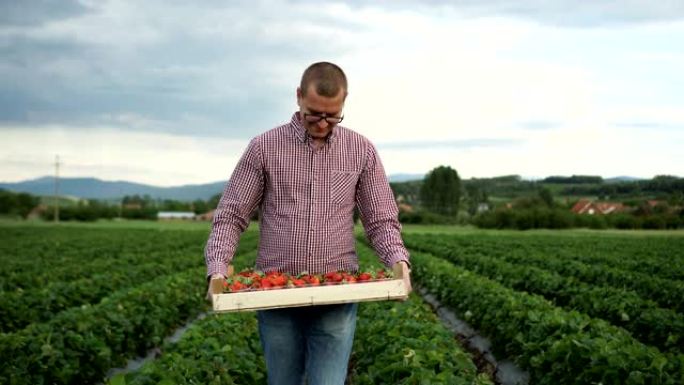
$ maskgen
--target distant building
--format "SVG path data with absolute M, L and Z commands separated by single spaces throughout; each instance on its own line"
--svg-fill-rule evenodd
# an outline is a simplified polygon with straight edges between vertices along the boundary
M 160 211 L 157 215 L 157 219 L 160 220 L 194 220 L 196 215 L 192 212 L 168 212 Z
M 51 209 L 46 205 L 44 204 L 39 204 L 31 210 L 27 216 L 27 219 L 32 220 L 40 219 L 43 215 L 46 212 Z
M 195 217 L 196 220 L 207 221 L 213 221 L 215 210 L 211 210 L 205 213 L 201 214 L 200 214 Z
M 625 207 L 622 203 L 608 202 L 595 202 L 585 199 L 579 201 L 572 207 L 571 211 L 577 214 L 600 215 L 605 215 L 625 211 Z
M 486 212 L 490 210 L 490 206 L 489 203 L 483 202 L 479 203 L 478 204 L 476 210 L 477 213 L 481 213 Z
M 399 212 L 410 213 L 412 213 L 414 210 L 412 206 L 408 204 L 404 203 L 398 203 L 398 208 Z

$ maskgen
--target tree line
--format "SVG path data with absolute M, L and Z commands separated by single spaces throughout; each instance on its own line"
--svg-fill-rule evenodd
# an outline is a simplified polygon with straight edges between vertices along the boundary
M 217 194 L 206 200 L 199 199 L 189 202 L 167 199 L 154 199 L 148 195 L 139 195 L 125 196 L 117 202 L 92 199 L 82 199 L 71 201 L 60 197 L 58 201 L 60 220 L 94 221 L 98 219 L 112 219 L 116 218 L 129 219 L 156 219 L 159 211 L 181 211 L 192 212 L 196 214 L 203 214 L 217 207 L 221 194 Z M 18 193 L 0 189 L 0 214 L 6 217 L 27 218 L 32 211 L 45 220 L 53 220 L 55 215 L 54 206 L 54 198 L 42 198 L 26 193 Z
M 456 170 L 448 166 L 439 166 L 428 173 L 422 181 L 414 181 L 390 184 L 400 205 L 400 221 L 404 223 L 439 224 L 471 224 L 485 228 L 529 229 L 534 228 L 570 228 L 575 227 L 637 229 L 672 229 L 684 227 L 684 179 L 670 176 L 658 176 L 650 180 L 629 182 L 607 183 L 600 177 L 576 175 L 569 177 L 554 176 L 538 181 L 524 181 L 517 174 L 493 178 L 461 180 Z M 570 209 L 584 195 L 593 195 L 605 199 L 618 199 L 627 209 L 618 214 L 602 215 L 582 215 L 573 213 Z M 565 200 L 557 199 L 560 194 Z

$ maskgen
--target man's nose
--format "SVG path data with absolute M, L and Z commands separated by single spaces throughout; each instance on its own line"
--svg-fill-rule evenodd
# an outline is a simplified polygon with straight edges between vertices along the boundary
M 320 128 L 325 128 L 330 125 L 329 124 L 326 119 L 322 119 L 316 124 L 318 124 Z

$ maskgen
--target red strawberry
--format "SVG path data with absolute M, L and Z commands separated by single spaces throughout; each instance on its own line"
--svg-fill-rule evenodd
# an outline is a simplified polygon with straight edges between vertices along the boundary
M 230 286 L 230 291 L 233 292 L 237 292 L 243 290 L 247 288 L 244 284 L 239 281 L 234 281 Z
M 343 280 L 347 282 L 348 283 L 354 283 L 356 282 L 356 278 L 352 275 L 346 274 L 343 275 Z
M 283 275 L 275 275 L 274 277 L 273 275 L 270 279 L 273 284 L 273 286 L 282 287 L 286 285 L 288 281 L 287 277 Z
M 372 279 L 372 275 L 368 273 L 365 272 L 358 275 L 358 281 L 364 282 L 362 281 L 368 281 Z
M 320 279 L 318 276 L 314 275 L 306 275 L 302 277 L 303 280 L 310 285 L 315 286 L 321 285 L 320 284 Z

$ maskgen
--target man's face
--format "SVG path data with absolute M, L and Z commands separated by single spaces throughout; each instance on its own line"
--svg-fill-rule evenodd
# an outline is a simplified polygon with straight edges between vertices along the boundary
M 305 115 L 311 115 L 331 117 L 341 117 L 344 105 L 346 94 L 345 90 L 341 89 L 337 96 L 331 98 L 322 96 L 316 93 L 315 88 L 315 84 L 310 84 L 305 96 L 303 94 L 300 88 L 297 89 L 297 98 L 300 109 L 300 116 L 302 124 L 313 139 L 325 139 L 330 133 L 335 124 L 332 124 L 325 119 L 322 119 L 317 122 L 311 122 L 305 119 Z

